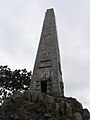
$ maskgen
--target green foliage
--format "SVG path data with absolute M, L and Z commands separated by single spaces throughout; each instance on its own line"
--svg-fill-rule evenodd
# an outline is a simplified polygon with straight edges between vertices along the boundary
M 2 109 L 4 112 L 13 111 L 14 111 L 19 108 L 21 108 L 25 101 L 24 102 L 22 93 L 17 91 L 18 92 L 16 92 L 7 99 L 7 97 L 3 103 L 2 108 Z M 12 106 L 13 106 L 13 107 L 12 108 Z
M 83 109 L 82 104 L 77 101 L 75 103 L 74 101 L 75 108 L 76 106 L 76 111 L 78 112 L 82 112 Z
M 15 71 L 11 71 L 10 67 L 9 69 L 8 66 L 0 66 L 0 102 L 2 105 L 3 100 L 7 97 L 13 94 L 14 91 L 22 91 L 22 92 L 28 89 L 30 85 L 31 77 L 31 71 L 29 72 L 28 73 L 26 69 L 19 70 L 21 69 L 17 70 L 17 68 Z
M 52 120 L 60 120 L 60 118 L 59 111 L 55 109 L 54 111 L 53 109 L 52 116 Z
M 9 101 L 6 100 L 3 105 L 2 108 L 3 111 L 5 112 L 9 111 L 13 111 L 14 107 L 14 105 L 12 108 L 12 103 L 13 102 Z

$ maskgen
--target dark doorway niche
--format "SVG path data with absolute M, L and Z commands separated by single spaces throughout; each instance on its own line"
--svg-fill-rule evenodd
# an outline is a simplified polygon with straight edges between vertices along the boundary
M 47 91 L 47 81 L 41 81 L 41 92 L 42 92 L 46 93 Z

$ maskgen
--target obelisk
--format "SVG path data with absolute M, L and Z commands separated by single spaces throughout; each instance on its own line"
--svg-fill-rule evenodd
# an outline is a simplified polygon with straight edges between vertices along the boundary
M 33 73 L 32 81 L 31 85 L 31 89 L 34 89 L 36 91 L 40 91 L 50 95 L 57 96 L 64 96 L 63 83 L 62 79 L 62 75 L 60 59 L 58 43 L 57 33 L 56 26 L 54 11 L 53 9 L 47 9 L 45 16 L 45 17 L 42 30 L 40 41 L 35 62 Z

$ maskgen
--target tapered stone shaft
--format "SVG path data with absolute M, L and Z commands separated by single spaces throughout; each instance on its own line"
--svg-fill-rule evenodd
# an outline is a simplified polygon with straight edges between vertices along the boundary
M 42 31 L 39 45 L 36 58 L 34 67 L 32 80 L 31 87 L 32 85 L 31 89 L 33 89 L 37 91 L 39 91 L 55 96 L 64 96 L 63 86 L 62 77 L 61 67 L 60 60 L 59 50 L 58 43 L 57 33 L 56 26 L 54 11 L 53 9 L 48 9 L 46 12 L 44 22 Z

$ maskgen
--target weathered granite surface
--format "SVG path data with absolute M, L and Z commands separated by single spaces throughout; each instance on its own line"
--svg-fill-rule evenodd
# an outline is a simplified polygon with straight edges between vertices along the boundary
M 57 33 L 56 26 L 54 11 L 53 9 L 48 9 L 46 12 L 44 22 L 42 31 L 39 45 L 36 58 L 35 64 L 33 72 L 32 82 L 31 85 L 31 89 L 33 89 L 37 91 L 40 91 L 45 92 L 51 95 L 58 96 L 64 96 L 64 88 L 62 79 L 62 75 L 61 68 L 60 59 L 58 43 Z
M 0 120 L 90 120 L 90 114 L 88 110 L 83 108 L 82 104 L 79 102 L 74 98 L 68 97 L 69 98 L 65 97 L 56 98 L 45 94 L 40 92 L 30 93 L 32 92 L 28 91 L 24 93 L 23 94 L 18 92 L 17 92 L 12 96 L 6 100 L 3 104 L 3 105 L 0 109 Z

